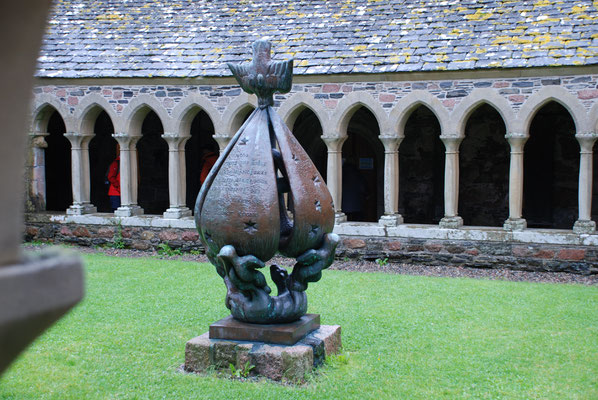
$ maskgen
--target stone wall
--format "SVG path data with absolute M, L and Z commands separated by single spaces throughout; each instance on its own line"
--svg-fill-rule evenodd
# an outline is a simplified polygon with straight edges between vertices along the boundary
M 384 109 L 389 110 L 398 105 L 400 100 L 415 91 L 424 91 L 440 101 L 447 111 L 452 111 L 469 95 L 476 89 L 489 88 L 499 97 L 507 100 L 511 108 L 517 112 L 530 96 L 545 87 L 562 87 L 588 109 L 592 107 L 598 98 L 598 75 L 573 76 L 472 79 L 421 81 L 360 82 L 329 83 L 294 84 L 289 94 L 275 96 L 275 108 L 279 107 L 295 93 L 309 93 L 324 106 L 325 110 L 332 111 L 336 109 L 340 102 L 352 92 L 366 92 Z M 50 95 L 65 105 L 70 113 L 75 113 L 88 95 L 98 95 L 109 103 L 113 111 L 120 114 L 134 99 L 145 96 L 154 99 L 170 116 L 177 105 L 188 96 L 197 95 L 209 100 L 212 106 L 222 114 L 242 94 L 239 86 L 219 85 L 134 85 L 104 86 L 49 85 L 34 88 L 34 94 L 38 97 L 43 94 Z
M 449 267 L 464 266 L 478 268 L 505 268 L 517 270 L 536 271 L 567 272 L 582 274 L 598 274 L 598 247 L 594 245 L 572 244 L 556 244 L 565 240 L 556 234 L 552 243 L 525 243 L 513 241 L 501 240 L 426 239 L 410 237 L 387 237 L 379 235 L 353 235 L 341 233 L 341 242 L 337 251 L 337 258 L 342 258 L 373 260 L 387 258 L 389 262 L 396 262 L 421 265 L 445 265 Z M 105 223 L 76 223 L 58 219 L 49 215 L 29 214 L 25 232 L 25 241 L 39 241 L 53 243 L 65 243 L 86 246 L 110 246 L 120 242 L 127 248 L 142 250 L 158 249 L 163 242 L 173 249 L 179 249 L 183 251 L 202 250 L 192 219 L 184 220 L 185 227 L 175 226 L 152 226 L 151 217 L 137 217 L 141 219 L 146 218 L 146 226 L 134 226 L 118 224 L 118 219 L 106 219 Z M 500 232 L 496 232 L 496 238 L 500 237 Z M 165 221 L 154 217 L 155 221 Z
M 159 244 L 166 244 L 173 249 L 179 249 L 183 251 L 202 250 L 197 231 L 193 228 L 187 229 L 176 228 L 170 229 L 151 227 L 138 227 L 124 226 L 116 224 L 104 225 L 91 224 L 87 225 L 79 224 L 64 224 L 53 222 L 35 222 L 26 224 L 24 241 L 38 241 L 50 243 L 63 243 L 84 246 L 114 246 L 121 245 L 125 248 L 140 250 L 148 250 L 159 249 Z
M 598 249 L 594 246 L 576 246 L 541 244 L 526 244 L 509 242 L 487 241 L 435 240 L 404 238 L 343 237 L 336 254 L 340 258 L 358 258 L 370 260 L 383 259 L 387 258 L 389 262 L 396 262 L 409 264 L 430 265 L 462 266 L 478 268 L 504 268 L 516 270 L 558 272 L 568 272 L 580 274 L 598 274 Z

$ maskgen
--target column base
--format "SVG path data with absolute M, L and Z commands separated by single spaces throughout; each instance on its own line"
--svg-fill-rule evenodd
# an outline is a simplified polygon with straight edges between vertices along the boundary
M 596 230 L 596 222 L 592 220 L 577 220 L 574 225 L 573 227 L 573 231 L 579 234 L 590 234 L 595 232 Z
M 163 214 L 164 219 L 177 219 L 190 216 L 192 215 L 192 213 L 190 209 L 186 207 L 173 207 L 175 208 L 170 208 L 166 210 Z
M 128 217 L 138 215 L 142 215 L 144 211 L 143 210 L 140 206 L 136 205 L 126 205 L 118 208 L 114 211 L 115 216 L 124 217 Z
M 97 212 L 97 208 L 91 204 L 89 203 L 83 203 L 81 204 L 74 204 L 69 207 L 66 211 L 67 216 L 68 215 L 79 215 L 95 213 Z
M 440 228 L 452 229 L 456 229 L 462 226 L 463 226 L 463 219 L 459 216 L 448 216 L 442 218 L 439 223 Z
M 335 212 L 335 225 L 343 222 L 347 222 L 347 216 L 342 212 Z
M 401 224 L 404 222 L 403 218 L 401 214 L 390 214 L 386 215 L 383 215 L 380 217 L 379 224 L 385 226 L 397 226 Z
M 526 229 L 527 227 L 527 222 L 525 219 L 521 218 L 509 218 L 504 222 L 503 227 L 503 229 L 509 231 L 522 231 Z

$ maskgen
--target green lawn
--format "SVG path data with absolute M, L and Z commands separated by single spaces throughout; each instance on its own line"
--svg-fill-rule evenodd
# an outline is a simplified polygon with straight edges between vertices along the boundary
M 183 363 L 185 341 L 206 331 L 209 324 L 229 314 L 223 304 L 225 292 L 221 279 L 210 265 L 148 258 L 129 259 L 87 254 L 86 259 L 87 294 L 83 302 L 30 347 L 0 380 L 0 399 L 200 399 L 362 399 L 468 399 L 502 398 L 507 399 L 598 399 L 598 288 L 573 285 L 543 284 L 326 271 L 321 281 L 309 287 L 310 312 L 321 314 L 322 324 L 341 324 L 345 356 L 326 364 L 305 386 L 293 387 L 264 381 L 249 382 L 179 373 L 176 369 Z

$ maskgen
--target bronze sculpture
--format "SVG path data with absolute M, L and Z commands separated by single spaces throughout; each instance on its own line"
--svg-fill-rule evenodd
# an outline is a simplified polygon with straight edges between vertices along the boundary
M 317 282 L 321 277 L 321 271 L 332 264 L 339 237 L 331 232 L 334 224 L 334 211 L 332 198 L 321 176 L 301 146 L 273 108 L 273 92 L 287 93 L 291 89 L 293 61 L 271 61 L 270 56 L 271 44 L 261 39 L 253 44 L 253 62 L 228 66 L 245 92 L 257 94 L 258 106 L 231 140 L 210 172 L 198 196 L 195 209 L 196 226 L 208 257 L 227 286 L 226 305 L 235 319 L 253 323 L 281 323 L 295 321 L 305 314 L 307 309 L 306 289 L 309 282 Z M 291 273 L 276 265 L 270 267 L 271 276 L 278 289 L 278 296 L 272 297 L 264 275 L 259 271 L 277 252 L 297 260 Z

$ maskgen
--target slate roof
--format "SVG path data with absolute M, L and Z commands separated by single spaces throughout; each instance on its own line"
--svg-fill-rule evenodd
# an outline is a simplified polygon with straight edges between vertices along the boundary
M 337 0 L 263 1 L 199 0 L 56 0 L 38 62 L 37 76 L 71 78 L 94 77 L 190 77 L 231 76 L 225 63 L 251 59 L 250 43 L 264 36 L 274 41 L 275 59 L 295 58 L 295 74 L 377 73 L 404 71 L 425 71 L 583 65 L 598 64 L 598 0 L 541 0 L 525 1 L 503 0 Z

